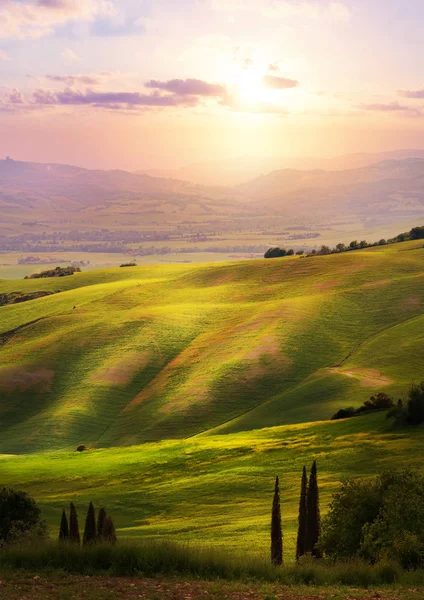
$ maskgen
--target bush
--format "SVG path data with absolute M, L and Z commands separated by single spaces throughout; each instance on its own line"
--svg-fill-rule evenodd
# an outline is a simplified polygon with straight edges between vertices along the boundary
M 329 512 L 323 522 L 322 534 L 320 540 L 320 546 L 327 556 L 338 559 L 342 558 L 361 557 L 373 563 L 386 560 L 398 562 L 402 567 L 410 569 L 424 566 L 424 477 L 409 470 L 387 471 L 373 481 L 348 480 L 344 482 L 338 492 L 334 495 Z
M 341 409 L 331 417 L 331 420 L 338 420 L 352 417 L 356 415 L 357 414 L 357 410 L 353 407 L 349 407 L 345 409 Z
M 267 250 L 264 256 L 264 258 L 276 258 L 283 257 L 287 255 L 287 251 L 278 247 L 274 247 Z
M 76 451 L 79 452 L 83 452 L 87 450 L 86 446 L 83 444 L 81 444 L 77 446 Z
M 137 266 L 135 262 L 132 262 L 128 263 L 124 263 L 120 265 L 121 268 L 130 267 L 135 267 Z
M 418 385 L 412 385 L 408 393 L 408 397 L 405 406 L 401 399 L 398 403 L 397 406 L 388 411 L 387 418 L 394 418 L 399 425 L 406 425 L 417 426 L 424 422 L 424 382 L 422 382 Z
M 33 499 L 27 493 L 8 488 L 4 488 L 0 493 L 0 545 L 11 544 L 20 542 L 34 538 L 43 538 L 47 536 L 47 528 L 45 522 L 40 519 L 40 510 Z

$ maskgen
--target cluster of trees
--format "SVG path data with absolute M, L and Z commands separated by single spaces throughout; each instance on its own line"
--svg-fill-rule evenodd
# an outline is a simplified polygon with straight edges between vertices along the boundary
M 100 508 L 96 523 L 96 518 L 94 506 L 92 502 L 90 502 L 86 518 L 83 539 L 83 545 L 86 545 L 101 542 L 114 544 L 117 540 L 115 528 L 112 518 L 108 516 L 104 508 Z M 80 544 L 80 536 L 77 512 L 74 504 L 71 501 L 70 508 L 69 524 L 67 518 L 66 511 L 63 510 L 60 524 L 59 541 Z
M 374 479 L 357 480 L 349 479 L 343 482 L 334 496 L 328 513 L 323 521 L 322 532 L 319 543 L 319 549 L 325 556 L 336 559 L 346 559 L 358 557 L 373 563 L 384 560 L 392 560 L 398 562 L 403 568 L 412 569 L 424 566 L 424 477 L 408 469 L 386 471 Z
M 73 275 L 76 272 L 81 272 L 81 268 L 73 266 L 63 267 L 58 266 L 54 269 L 48 270 L 38 273 L 33 274 L 25 277 L 24 279 L 52 278 L 53 277 L 61 277 Z
M 393 238 L 387 240 L 383 239 L 373 243 L 369 243 L 364 240 L 360 241 L 354 240 L 347 245 L 343 243 L 339 243 L 333 248 L 323 244 L 319 250 L 314 250 L 307 256 L 316 255 L 326 255 L 362 249 L 370 247 L 381 246 L 394 243 L 413 240 L 424 239 L 424 226 L 412 228 L 409 232 L 402 233 Z
M 316 461 L 313 462 L 308 482 L 306 468 L 304 465 L 301 483 L 301 490 L 299 506 L 298 529 L 296 553 L 296 559 L 297 561 L 307 553 L 316 558 L 321 558 L 321 551 L 318 544 L 320 536 L 321 524 L 319 502 L 319 496 Z M 283 565 L 283 540 L 280 501 L 279 478 L 276 477 L 271 519 L 271 562 L 278 566 Z
M 395 420 L 397 424 L 404 426 L 407 425 L 419 425 L 424 422 L 424 381 L 417 385 L 413 384 L 409 389 L 406 401 L 399 399 L 396 403 L 392 397 L 383 392 L 380 392 L 366 401 L 358 408 L 349 407 L 341 409 L 332 416 L 332 420 L 348 418 L 362 414 L 366 412 L 377 410 L 388 410 L 387 417 Z
M 287 249 L 276 247 L 272 247 L 267 250 L 264 255 L 264 258 L 276 258 L 288 256 L 293 256 L 295 253 L 293 249 L 285 250 Z M 304 250 L 300 250 L 296 252 L 296 255 L 300 255 L 299 256 L 304 254 Z
M 349 407 L 344 409 L 341 409 L 334 414 L 331 419 L 336 420 L 347 418 L 354 416 L 359 415 L 365 412 L 384 409 L 389 409 L 395 406 L 394 401 L 392 397 L 383 392 L 379 392 L 379 393 L 365 401 L 363 405 L 358 408 Z

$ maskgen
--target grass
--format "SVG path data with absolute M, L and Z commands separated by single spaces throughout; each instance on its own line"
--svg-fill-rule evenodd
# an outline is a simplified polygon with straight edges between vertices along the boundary
M 209 580 L 223 580 L 244 582 L 257 581 L 280 584 L 289 586 L 300 585 L 328 586 L 333 585 L 369 587 L 379 585 L 424 585 L 424 571 L 407 572 L 400 569 L 395 564 L 385 563 L 371 565 L 358 560 L 336 563 L 308 559 L 295 565 L 276 567 L 263 557 L 252 555 L 227 553 L 211 548 L 194 548 L 169 542 L 141 542 L 109 546 L 101 545 L 81 548 L 66 544 L 46 543 L 33 546 L 14 547 L 0 551 L 0 571 L 21 569 L 34 572 L 59 571 L 73 574 L 86 575 L 107 574 L 120 577 L 125 576 L 140 576 L 144 577 L 171 576 Z
M 370 477 L 383 470 L 409 465 L 421 470 L 424 447 L 424 432 L 422 428 L 400 431 L 391 429 L 382 412 L 342 421 L 311 423 L 214 436 L 205 435 L 186 440 L 171 440 L 137 446 L 94 450 L 86 452 L 52 452 L 30 455 L 0 456 L 0 482 L 27 491 L 36 499 L 51 527 L 51 535 L 56 538 L 62 509 L 72 500 L 77 506 L 81 527 L 90 499 L 99 508 L 103 505 L 114 518 L 120 539 L 171 540 L 198 546 L 213 546 L 239 552 L 251 552 L 267 557 L 269 553 L 269 524 L 275 474 L 280 476 L 285 560 L 289 563 L 294 559 L 301 472 L 304 464 L 309 467 L 315 458 L 318 462 L 321 507 L 323 515 L 339 482 L 346 477 Z
M 343 477 L 372 476 L 383 469 L 406 465 L 421 469 L 424 446 L 423 429 L 394 430 L 382 412 L 339 422 L 327 421 L 340 407 L 361 405 L 371 394 L 381 390 L 403 396 L 411 382 L 424 379 L 423 303 L 424 299 L 424 250 L 420 241 L 325 257 L 254 261 L 208 265 L 169 265 L 93 271 L 55 280 L 24 280 L 19 291 L 56 291 L 52 296 L 0 308 L 0 454 L 0 483 L 27 490 L 39 503 L 55 538 L 62 509 L 72 500 L 77 504 L 81 523 L 90 499 L 113 515 L 121 539 L 171 540 L 268 555 L 270 506 L 275 475 L 280 474 L 286 561 L 293 561 L 301 470 L 318 459 L 322 513 L 327 509 L 332 494 Z M 14 292 L 16 281 L 1 281 L 0 292 Z M 91 448 L 87 453 L 74 452 L 80 442 Z
M 344 405 L 358 406 L 379 388 L 395 395 L 404 395 L 411 381 L 419 380 L 424 372 L 423 347 L 424 250 L 418 242 L 312 259 L 278 259 L 204 265 L 169 265 L 95 271 L 60 279 L 20 281 L 20 291 L 53 291 L 61 293 L 26 303 L 1 307 L 1 334 L 20 328 L 14 336 L 4 336 L 0 354 L 0 451 L 16 453 L 71 448 L 82 442 L 91 447 L 106 447 L 193 436 L 204 432 L 229 433 L 278 425 L 326 419 Z M 15 292 L 16 281 L 1 281 L 0 292 Z

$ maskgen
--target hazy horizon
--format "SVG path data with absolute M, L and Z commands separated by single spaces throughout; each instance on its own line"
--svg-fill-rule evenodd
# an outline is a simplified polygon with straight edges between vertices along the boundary
M 417 58 L 423 45 L 421 26 L 424 8 L 418 0 L 408 2 L 407 11 L 399 0 L 369 2 L 348 0 L 185 0 L 179 2 L 143 0 L 0 0 L 0 154 L 24 161 L 57 162 L 106 169 L 173 169 L 196 163 L 255 155 L 258 159 L 304 157 L 325 157 L 423 147 L 424 119 L 424 88 Z

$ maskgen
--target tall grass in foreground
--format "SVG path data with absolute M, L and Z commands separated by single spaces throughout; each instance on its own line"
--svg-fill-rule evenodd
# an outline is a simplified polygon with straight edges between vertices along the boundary
M 370 565 L 360 561 L 337 563 L 307 559 L 295 565 L 278 567 L 268 563 L 263 557 L 247 556 L 226 553 L 215 549 L 192 547 L 164 541 L 145 541 L 138 543 L 120 543 L 114 546 L 98 544 L 81 548 L 71 544 L 46 543 L 35 546 L 11 547 L 0 551 L 0 570 L 21 569 L 38 572 L 61 570 L 65 572 L 88 575 L 99 574 L 108 574 L 114 576 L 181 576 L 194 578 L 248 581 L 254 580 L 279 583 L 287 585 L 351 585 L 361 587 L 398 584 L 419 586 L 424 584 L 424 570 L 411 572 L 402 571 L 397 565 L 389 563 Z

